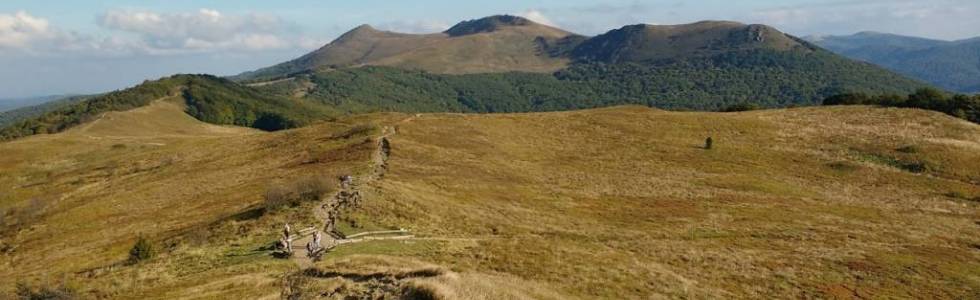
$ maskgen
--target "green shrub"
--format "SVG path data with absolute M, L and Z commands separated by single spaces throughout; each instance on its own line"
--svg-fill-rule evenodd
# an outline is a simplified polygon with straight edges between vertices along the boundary
M 896 149 L 897 152 L 905 153 L 910 154 L 918 153 L 920 151 L 918 147 L 913 145 L 908 145 L 910 146 L 906 146 Z
M 735 104 L 727 106 L 720 111 L 724 112 L 737 112 L 750 111 L 762 109 L 760 105 L 753 103 L 738 103 L 740 104 Z
M 155 254 L 152 244 L 142 235 L 140 235 L 137 240 L 137 241 L 131 249 L 129 253 L 129 262 L 132 264 L 138 263 L 152 258 Z
M 345 139 L 349 139 L 353 137 L 362 135 L 366 135 L 373 131 L 376 127 L 372 125 L 368 124 L 359 124 L 343 132 L 335 134 L 330 138 L 337 139 L 341 138 Z
M 331 182 L 323 175 L 318 177 L 308 177 L 299 179 L 292 182 L 270 186 L 267 190 L 264 196 L 266 211 L 273 211 L 285 207 L 294 207 L 299 205 L 305 201 L 320 201 L 326 195 L 333 190 Z

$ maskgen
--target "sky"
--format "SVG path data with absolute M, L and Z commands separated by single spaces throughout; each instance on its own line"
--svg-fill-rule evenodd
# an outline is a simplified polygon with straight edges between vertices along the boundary
M 205 73 L 219 75 L 232 75 L 289 60 L 320 47 L 346 31 L 362 24 L 399 32 L 424 33 L 441 31 L 461 21 L 499 14 L 518 15 L 581 34 L 594 35 L 629 24 L 679 24 L 707 20 L 726 20 L 770 25 L 796 36 L 849 34 L 864 31 L 874 31 L 950 40 L 980 36 L 980 0 L 687 0 L 610 0 L 604 1 L 560 0 L 432 1 L 328 0 L 270 1 L 242 0 L 96 1 L 54 0 L 2 0 L 0 4 L 0 99 L 62 94 L 87 94 L 111 91 L 176 73 Z

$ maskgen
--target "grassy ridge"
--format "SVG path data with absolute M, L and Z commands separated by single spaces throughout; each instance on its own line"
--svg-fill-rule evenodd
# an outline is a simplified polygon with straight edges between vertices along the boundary
M 863 298 L 975 298 L 980 270 L 976 249 L 980 242 L 975 222 L 980 213 L 980 174 L 980 127 L 936 113 L 921 110 L 846 106 L 818 107 L 733 113 L 667 112 L 635 107 L 535 114 L 459 115 L 423 115 L 399 124 L 391 140 L 390 170 L 381 182 L 378 197 L 367 198 L 362 218 L 382 225 L 409 228 L 419 236 L 454 237 L 441 250 L 420 254 L 406 250 L 400 253 L 458 270 L 512 274 L 524 280 L 541 282 L 573 297 L 587 299 L 728 298 L 847 298 L 856 294 Z M 711 151 L 703 148 L 705 136 L 715 137 Z
M 260 92 L 222 78 L 208 75 L 177 75 L 154 81 L 148 81 L 128 89 L 113 92 L 61 107 L 32 118 L 12 124 L 0 130 L 0 141 L 38 134 L 58 133 L 72 127 L 92 120 L 107 112 L 116 111 L 124 111 L 145 106 L 156 100 L 175 95 L 181 95 L 187 103 L 188 113 L 201 120 L 216 124 L 236 125 L 267 130 L 276 130 L 297 127 L 325 114 L 323 109 L 310 108 L 292 100 L 274 96 L 265 95 Z

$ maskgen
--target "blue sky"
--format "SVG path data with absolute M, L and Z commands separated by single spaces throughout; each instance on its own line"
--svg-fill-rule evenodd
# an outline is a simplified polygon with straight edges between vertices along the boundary
M 323 45 L 347 30 L 361 24 L 402 32 L 436 32 L 460 21 L 496 14 L 516 14 L 582 34 L 593 35 L 628 24 L 678 24 L 710 19 L 769 24 L 794 35 L 845 34 L 868 30 L 945 39 L 957 39 L 980 36 L 980 0 L 852 0 L 722 1 L 718 0 L 686 1 L 677 0 L 655 1 L 618 0 L 602 1 L 565 0 L 515 1 L 376 1 L 258 1 L 254 0 L 224 1 L 127 1 L 5 0 L 0 2 L 0 66 L 0 98 L 71 93 L 94 93 L 120 88 L 175 73 L 205 73 L 229 75 L 288 60 Z

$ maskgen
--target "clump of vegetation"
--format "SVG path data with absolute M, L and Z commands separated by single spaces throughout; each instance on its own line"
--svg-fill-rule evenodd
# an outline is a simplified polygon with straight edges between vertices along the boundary
M 912 145 L 908 145 L 910 146 L 904 146 L 897 149 L 896 150 L 897 152 L 909 154 L 914 154 L 920 152 L 919 147 Z
M 723 112 L 737 112 L 750 111 L 762 109 L 760 105 L 752 103 L 741 103 L 737 104 L 730 105 L 720 110 Z
M 151 243 L 142 235 L 139 235 L 137 241 L 131 249 L 129 253 L 129 263 L 133 264 L 148 260 L 155 256 L 155 250 Z
M 64 300 L 75 299 L 77 298 L 75 289 L 63 283 L 56 286 L 41 285 L 35 286 L 21 282 L 16 285 L 16 295 L 18 299 L 27 300 Z
M 835 95 L 824 99 L 823 105 L 873 105 L 889 107 L 917 108 L 942 112 L 948 115 L 967 120 L 976 123 L 980 123 L 980 95 L 969 96 L 965 95 L 954 95 L 950 96 L 938 90 L 931 88 L 924 88 L 906 96 L 892 94 L 876 95 L 870 95 L 863 93 L 848 93 Z
M 713 139 L 712 137 L 708 137 L 705 141 L 704 149 L 708 150 L 712 149 L 713 145 Z
M 913 161 L 905 160 L 886 155 L 874 153 L 862 153 L 858 155 L 859 159 L 869 162 L 887 166 L 913 173 L 923 173 L 929 170 L 928 166 L 925 162 L 919 161 Z
M 212 76 L 199 75 L 184 82 L 183 97 L 187 104 L 187 112 L 198 119 L 207 122 L 217 124 L 235 125 L 255 128 L 267 131 L 274 131 L 298 127 L 325 113 L 311 107 L 306 107 L 297 102 L 282 97 L 272 96 L 225 79 Z
M 834 170 L 844 172 L 850 172 L 855 171 L 859 169 L 860 168 L 852 163 L 840 161 L 842 162 L 837 162 L 829 163 L 827 166 Z
M 321 201 L 325 195 L 332 191 L 331 182 L 325 177 L 307 177 L 292 182 L 276 185 L 269 187 L 264 196 L 266 211 L 273 211 L 285 207 L 294 207 L 306 201 Z
M 38 220 L 44 212 L 48 202 L 38 198 L 32 198 L 27 204 L 21 207 L 16 207 L 8 209 L 5 211 L 0 211 L 0 236 L 16 231 Z
M 356 136 L 366 135 L 372 132 L 377 127 L 369 124 L 359 124 L 343 132 L 338 133 L 331 136 L 332 139 L 349 139 Z

